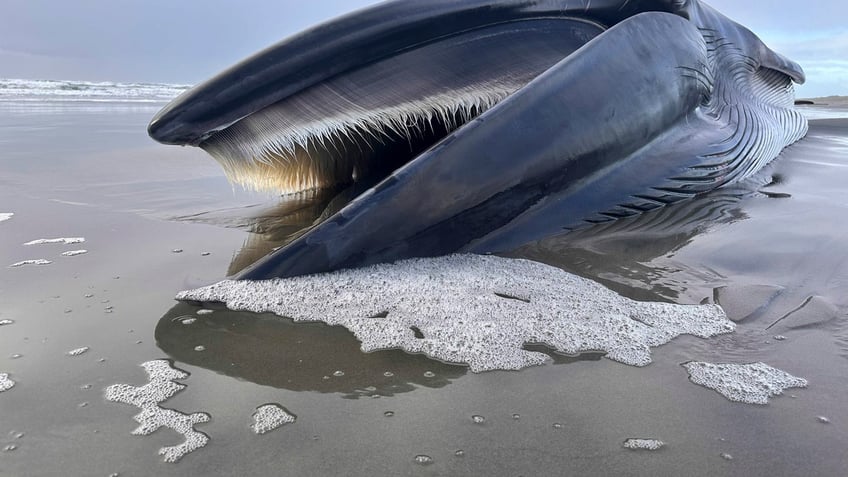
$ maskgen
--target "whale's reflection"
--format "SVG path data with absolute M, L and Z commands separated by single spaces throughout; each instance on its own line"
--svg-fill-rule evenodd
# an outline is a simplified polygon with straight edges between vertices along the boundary
M 339 393 L 348 398 L 372 396 L 388 396 L 412 391 L 419 387 L 440 388 L 467 373 L 467 367 L 446 364 L 418 355 L 411 355 L 399 350 L 387 350 L 369 353 L 362 352 L 358 340 L 346 329 L 321 323 L 295 323 L 291 320 L 274 315 L 237 312 L 221 308 L 209 314 L 196 314 L 202 308 L 192 303 L 180 302 L 162 317 L 156 326 L 155 335 L 158 346 L 174 360 L 254 383 L 295 391 L 307 391 L 325 393 Z
M 671 256 L 701 235 L 746 219 L 745 200 L 756 197 L 765 198 L 772 178 L 766 174 L 758 177 L 754 180 L 717 190 L 678 204 L 631 217 L 594 225 L 587 228 L 549 237 L 520 247 L 507 255 L 542 262 L 594 280 L 630 298 L 640 300 L 678 301 L 692 283 L 681 283 L 673 275 L 689 276 L 693 281 L 710 282 L 709 270 L 688 268 L 683 264 L 658 259 Z

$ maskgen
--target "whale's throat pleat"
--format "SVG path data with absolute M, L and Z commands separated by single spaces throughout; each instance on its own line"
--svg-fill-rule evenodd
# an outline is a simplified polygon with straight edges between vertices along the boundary
M 429 42 L 334 77 L 275 103 L 211 134 L 200 146 L 218 160 L 232 181 L 248 188 L 284 193 L 335 186 L 376 174 L 384 175 L 407 162 L 457 128 L 503 100 L 602 32 L 603 26 L 585 20 L 565 18 L 544 18 L 497 24 Z

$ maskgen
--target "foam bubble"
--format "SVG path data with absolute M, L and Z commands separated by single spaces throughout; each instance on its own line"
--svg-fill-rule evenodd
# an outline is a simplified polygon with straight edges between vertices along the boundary
M 0 222 L 3 222 L 11 219 L 14 215 L 14 213 L 10 213 L 2 212 L 4 213 L 0 213 Z
M 26 246 L 48 244 L 64 244 L 66 245 L 77 244 L 85 242 L 85 238 L 81 237 L 60 237 L 62 238 L 42 239 L 38 239 L 27 242 L 22 245 Z
M 0 392 L 4 392 L 14 387 L 16 382 L 10 379 L 8 373 L 0 373 Z
M 187 378 L 189 374 L 170 366 L 169 362 L 164 360 L 154 360 L 142 364 L 148 375 L 149 381 L 146 385 L 138 387 L 125 384 L 115 384 L 105 389 L 106 400 L 138 406 L 142 411 L 132 418 L 141 425 L 131 433 L 135 435 L 148 435 L 163 427 L 169 428 L 184 436 L 185 441 L 179 445 L 163 447 L 159 452 L 165 462 L 176 462 L 187 454 L 206 445 L 210 439 L 207 435 L 194 429 L 195 424 L 207 422 L 211 419 L 210 415 L 202 412 L 190 414 L 185 414 L 175 410 L 163 408 L 158 405 L 187 387 L 174 380 Z
M 660 449 L 666 445 L 663 441 L 656 439 L 634 438 L 629 438 L 624 441 L 623 446 L 628 449 L 635 450 L 642 450 L 655 451 Z
M 68 351 L 67 354 L 70 356 L 75 356 L 73 357 L 79 356 L 87 352 L 90 348 L 86 346 Z
M 80 255 L 88 253 L 88 251 L 86 250 L 75 250 L 71 251 L 67 251 L 61 254 L 62 256 L 71 257 Z
M 225 281 L 206 287 L 177 294 L 180 300 L 225 302 L 230 309 L 273 313 L 300 321 L 321 321 L 331 325 L 341 325 L 353 332 L 365 352 L 396 348 L 448 362 L 468 364 L 473 372 L 498 369 L 513 370 L 549 362 L 548 354 L 522 349 L 526 343 L 541 343 L 559 352 L 572 355 L 589 351 L 605 351 L 608 358 L 631 365 L 644 366 L 651 362 L 650 349 L 666 343 L 681 334 L 690 334 L 704 338 L 733 331 L 735 326 L 718 306 L 637 302 L 623 297 L 594 282 L 537 262 L 480 255 L 452 255 L 444 257 L 410 260 L 318 275 L 262 281 Z
M 14 263 L 8 266 L 11 268 L 15 268 L 27 265 L 47 265 L 52 263 L 51 261 L 44 259 L 29 259 Z
M 695 361 L 682 364 L 689 373 L 691 382 L 715 390 L 731 401 L 753 404 L 767 404 L 769 397 L 781 395 L 785 389 L 797 387 L 805 388 L 808 384 L 805 379 L 795 377 L 785 372 L 760 362 L 748 364 L 717 364 Z
M 283 407 L 277 404 L 272 403 L 257 407 L 253 415 L 254 421 L 250 428 L 257 434 L 263 434 L 276 429 L 286 424 L 295 422 L 296 416 L 290 413 Z

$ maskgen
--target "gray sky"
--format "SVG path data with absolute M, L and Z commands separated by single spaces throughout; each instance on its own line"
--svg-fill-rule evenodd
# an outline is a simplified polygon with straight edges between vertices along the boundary
M 132 81 L 195 83 L 207 78 L 249 55 L 289 35 L 325 19 L 377 2 L 373 0 L 187 0 L 0 0 L 0 77 L 12 78 Z M 735 20 L 749 27 L 774 49 L 801 63 L 807 72 L 808 83 L 797 90 L 800 97 L 848 94 L 848 3 L 844 0 L 791 1 L 787 0 L 713 0 L 708 2 Z

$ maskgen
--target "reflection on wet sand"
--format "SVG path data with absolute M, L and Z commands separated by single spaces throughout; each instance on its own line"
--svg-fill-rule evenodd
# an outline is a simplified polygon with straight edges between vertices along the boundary
M 322 323 L 295 323 L 291 320 L 268 314 L 257 314 L 218 309 L 212 313 L 198 314 L 199 307 L 193 304 L 180 302 L 159 320 L 155 332 L 157 345 L 175 360 L 259 384 L 295 391 L 311 391 L 325 393 L 340 393 L 351 399 L 372 396 L 389 396 L 412 391 L 419 387 L 441 388 L 467 373 L 467 367 L 446 364 L 417 355 L 410 355 L 396 349 L 367 353 L 361 351 L 359 342 L 345 328 L 328 326 Z
M 758 195 L 759 180 L 718 190 L 682 203 L 634 216 L 592 226 L 562 235 L 550 237 L 521 247 L 511 252 L 510 256 L 526 258 L 548 264 L 597 281 L 626 296 L 641 300 L 662 300 L 679 301 L 681 292 L 688 290 L 688 285 L 666 279 L 674 271 L 668 263 L 660 266 L 651 262 L 659 258 L 670 256 L 702 234 L 747 218 L 742 200 Z M 686 270 L 702 277 L 710 272 L 702 270 Z
M 175 220 L 208 224 L 246 230 L 248 235 L 241 249 L 235 254 L 227 271 L 227 276 L 234 275 L 280 247 L 286 244 L 343 208 L 350 201 L 373 185 L 373 181 L 361 181 L 347 187 L 321 190 L 315 190 L 283 196 L 273 205 L 264 205 L 217 210 L 176 217 Z

